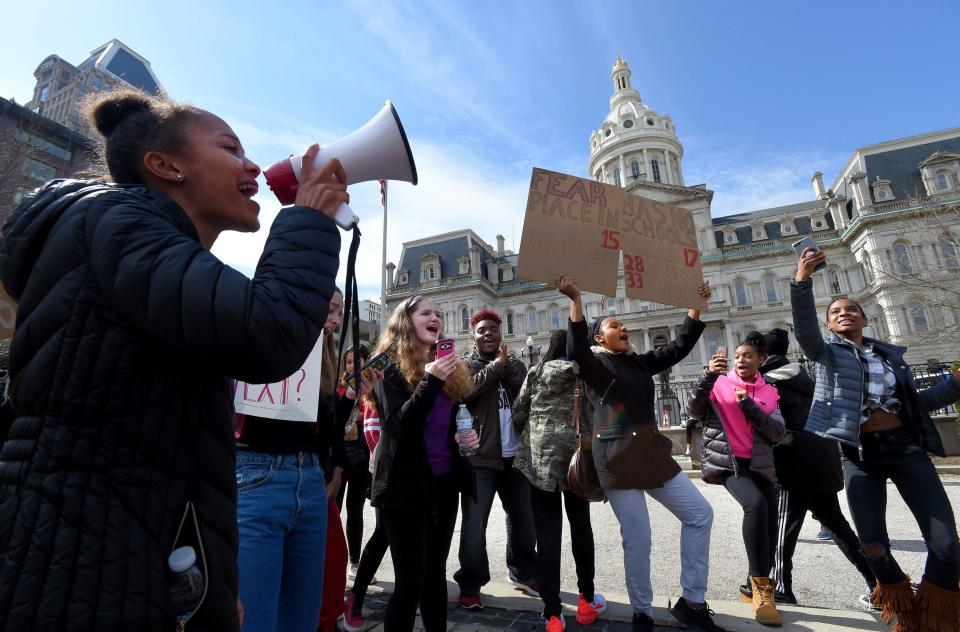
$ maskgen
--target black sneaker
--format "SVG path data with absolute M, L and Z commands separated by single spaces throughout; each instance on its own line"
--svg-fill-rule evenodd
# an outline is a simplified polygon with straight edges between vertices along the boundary
M 775 603 L 779 604 L 792 605 L 797 605 L 797 600 L 794 594 L 781 592 L 777 590 L 774 590 Z
M 632 621 L 632 632 L 654 632 L 654 621 L 648 614 L 635 612 Z
M 714 615 L 714 611 L 705 602 L 702 608 L 693 608 L 682 596 L 669 611 L 672 616 L 685 625 L 704 632 L 727 632 L 726 630 L 716 625 L 711 617 Z

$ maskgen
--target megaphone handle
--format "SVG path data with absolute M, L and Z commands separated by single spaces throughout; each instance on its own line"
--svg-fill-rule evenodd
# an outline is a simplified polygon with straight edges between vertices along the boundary
M 353 224 L 359 222 L 359 217 L 354 214 L 352 210 L 347 204 L 343 203 L 338 207 L 334 218 L 337 224 L 343 229 L 348 231 L 352 229 Z M 336 182 L 340 181 L 337 175 L 333 173 L 332 180 Z
M 345 230 L 350 230 L 353 224 L 359 221 L 359 219 L 348 205 L 344 203 L 339 206 L 336 212 L 334 219 L 339 226 Z

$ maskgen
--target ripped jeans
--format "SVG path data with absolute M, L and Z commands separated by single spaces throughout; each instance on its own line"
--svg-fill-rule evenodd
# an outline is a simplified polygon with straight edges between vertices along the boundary
M 843 468 L 847 498 L 854 524 L 869 565 L 881 583 L 894 584 L 904 579 L 904 573 L 892 555 L 886 526 L 887 480 L 892 481 L 918 523 L 928 551 L 924 579 L 944 590 L 957 591 L 960 578 L 960 550 L 954 514 L 950 502 L 933 464 L 922 447 L 915 442 L 907 426 L 888 431 L 861 434 L 862 460 L 856 448 L 843 444 Z

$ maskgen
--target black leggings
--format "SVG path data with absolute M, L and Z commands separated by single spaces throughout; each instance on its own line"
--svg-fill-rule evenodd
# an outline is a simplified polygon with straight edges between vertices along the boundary
M 365 546 L 361 555 L 358 569 L 351 590 L 354 594 L 356 603 L 362 605 L 368 588 L 374 576 L 380 565 L 388 547 L 387 537 L 381 521 L 378 517 L 373 533 Z
M 372 476 L 369 471 L 369 461 L 364 461 L 351 465 L 344 469 L 342 479 L 337 498 L 338 509 L 342 509 L 345 495 L 347 512 L 346 525 L 346 536 L 348 547 L 350 564 L 357 564 L 360 560 L 363 531 L 363 509 Z
M 425 632 L 445 632 L 447 628 L 447 597 L 446 564 L 458 511 L 459 497 L 451 474 L 434 477 L 436 513 L 432 514 L 421 507 L 402 508 L 382 507 L 377 510 L 378 519 L 383 525 L 391 553 L 395 575 L 395 586 L 384 612 L 384 632 L 410 632 L 414 627 L 418 603 L 420 607 L 422 624 Z
M 724 480 L 724 485 L 728 491 L 741 506 L 744 512 L 742 527 L 742 534 L 747 554 L 749 566 L 749 575 L 753 577 L 770 577 L 776 537 L 777 521 L 777 496 L 774 484 L 760 474 L 749 470 L 751 460 L 736 457 L 738 474 L 729 476 Z
M 560 592 L 561 560 L 561 548 L 563 524 L 561 505 L 565 508 L 570 528 L 572 549 L 575 563 L 579 591 L 588 602 L 592 602 L 594 598 L 595 553 L 589 503 L 569 490 L 562 493 L 558 491 L 545 491 L 531 485 L 531 501 L 536 532 L 538 573 L 541 584 L 540 596 L 544 603 L 544 618 L 560 615 L 562 611 Z

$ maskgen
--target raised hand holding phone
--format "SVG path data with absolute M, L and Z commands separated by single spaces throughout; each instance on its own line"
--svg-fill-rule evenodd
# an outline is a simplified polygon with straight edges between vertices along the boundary
M 795 281 L 804 281 L 810 278 L 814 272 L 826 266 L 827 259 L 826 254 L 807 245 L 802 251 L 798 263 Z
M 427 364 L 425 368 L 426 372 L 444 381 L 455 371 L 460 361 L 456 354 L 451 353 L 441 358 Z
M 709 371 L 717 375 L 722 375 L 726 373 L 728 369 L 728 363 L 726 355 L 726 347 L 719 347 L 709 362 L 708 369 Z
M 826 267 L 826 256 L 818 246 L 815 240 L 811 236 L 807 235 L 792 244 L 793 248 L 800 260 L 798 264 L 798 275 L 796 281 L 804 280 L 810 276 L 814 272 Z M 805 270 L 809 270 L 803 278 L 800 277 L 800 271 L 801 267 Z

